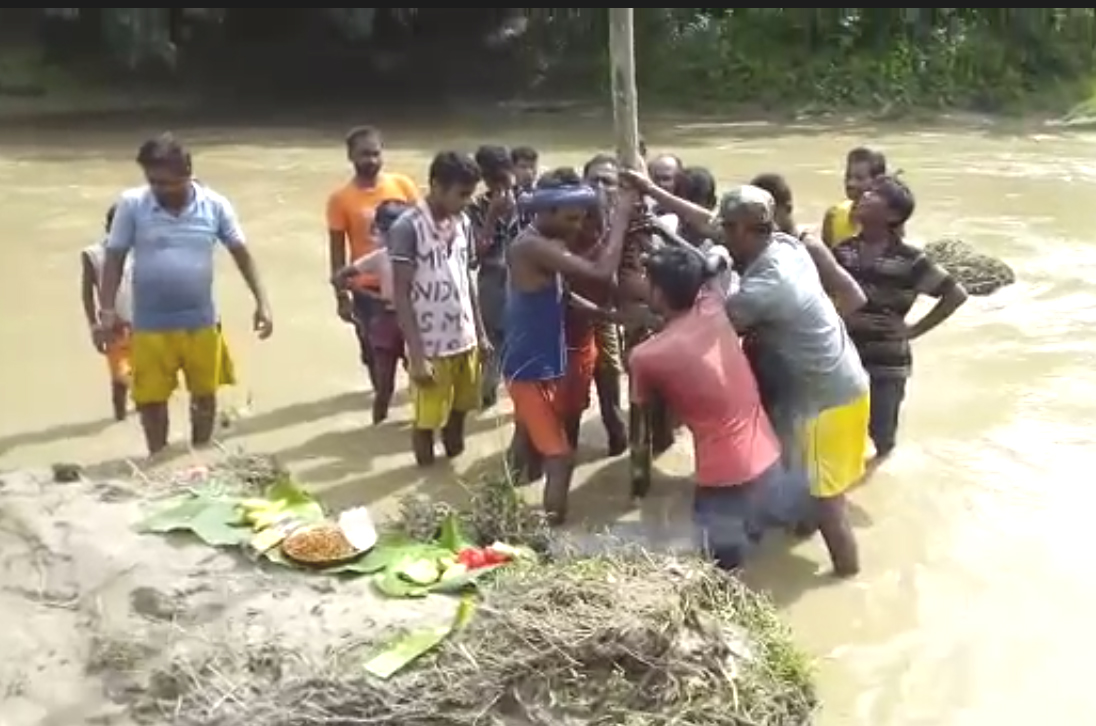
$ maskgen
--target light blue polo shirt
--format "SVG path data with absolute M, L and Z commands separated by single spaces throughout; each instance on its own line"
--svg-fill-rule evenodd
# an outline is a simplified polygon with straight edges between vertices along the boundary
M 130 189 L 124 192 L 119 200 L 107 245 L 107 250 L 132 254 L 133 296 L 133 328 L 145 331 L 196 330 L 216 324 L 217 316 L 213 300 L 214 251 L 219 243 L 231 248 L 245 245 L 245 238 L 232 205 L 226 198 L 205 186 L 192 183 L 191 201 L 178 215 L 163 209 L 147 186 Z

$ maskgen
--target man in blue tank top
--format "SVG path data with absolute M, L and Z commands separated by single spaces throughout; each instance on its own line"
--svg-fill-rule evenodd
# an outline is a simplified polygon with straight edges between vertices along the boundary
M 504 320 L 504 349 L 502 353 L 502 373 L 514 406 L 515 432 L 510 451 L 511 471 L 522 472 L 534 456 L 542 460 L 545 477 L 544 508 L 554 523 L 564 521 L 574 464 L 564 422 L 556 400 L 557 389 L 567 370 L 567 352 L 564 340 L 564 313 L 566 304 L 562 276 L 610 281 L 619 266 L 626 229 L 635 203 L 634 193 L 623 194 L 614 213 L 607 245 L 595 256 L 589 259 L 570 252 L 566 243 L 580 232 L 587 213 L 599 203 L 598 192 L 583 183 L 574 169 L 562 168 L 543 174 L 533 192 L 522 199 L 522 206 L 536 215 L 531 225 L 511 244 L 508 251 L 509 288 Z

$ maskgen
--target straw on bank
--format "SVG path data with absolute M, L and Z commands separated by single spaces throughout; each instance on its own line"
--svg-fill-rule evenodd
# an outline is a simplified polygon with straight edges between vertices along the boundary
M 296 726 L 369 724 L 377 726 L 794 726 L 809 724 L 817 704 L 807 664 L 767 601 L 703 561 L 653 555 L 633 547 L 618 554 L 557 562 L 510 573 L 488 591 L 471 624 L 422 664 L 387 682 L 351 673 L 326 673 L 307 680 L 235 687 L 232 704 L 222 704 L 217 718 L 206 717 L 209 700 L 197 692 L 182 702 L 180 713 L 189 726 Z
M 370 678 L 356 661 L 339 654 L 307 678 L 283 676 L 283 669 L 254 669 L 249 653 L 222 653 L 207 662 L 184 664 L 186 686 L 159 703 L 158 712 L 175 714 L 173 723 L 199 726 L 672 726 L 808 726 L 817 704 L 809 666 L 768 600 L 699 558 L 654 554 L 637 546 L 622 544 L 616 551 L 591 557 L 563 555 L 521 568 L 506 568 L 484 593 L 470 624 L 417 664 L 387 682 Z M 476 540 L 501 539 L 547 551 L 551 536 L 539 512 L 525 503 L 501 476 L 471 486 L 468 506 L 459 510 L 418 496 L 404 500 L 398 526 L 421 537 L 432 537 L 440 519 L 455 511 Z M 276 463 L 239 457 L 220 466 L 218 473 L 251 481 L 280 475 Z

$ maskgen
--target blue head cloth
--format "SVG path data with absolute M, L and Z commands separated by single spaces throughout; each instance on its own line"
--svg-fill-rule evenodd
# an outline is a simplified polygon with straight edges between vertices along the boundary
M 581 184 L 537 189 L 521 194 L 516 201 L 522 213 L 534 213 L 552 208 L 565 206 L 572 207 L 576 206 L 591 209 L 596 208 L 600 202 L 600 197 L 598 193 L 592 186 Z

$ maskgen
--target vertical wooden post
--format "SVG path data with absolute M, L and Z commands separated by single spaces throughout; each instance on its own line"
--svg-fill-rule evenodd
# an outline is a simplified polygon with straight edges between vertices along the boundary
M 613 113 L 617 152 L 623 164 L 633 167 L 638 166 L 639 158 L 638 105 L 635 72 L 634 31 L 634 8 L 609 8 L 609 39 L 612 79 Z
M 638 106 L 635 73 L 634 32 L 634 8 L 609 8 L 609 36 L 612 98 L 616 147 L 618 157 L 625 166 L 637 168 L 639 164 Z M 631 493 L 633 497 L 644 497 L 650 489 L 652 469 L 652 435 L 650 410 L 632 401 L 629 408 L 629 444 Z M 618 329 L 625 347 L 636 342 Z

